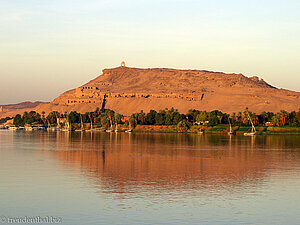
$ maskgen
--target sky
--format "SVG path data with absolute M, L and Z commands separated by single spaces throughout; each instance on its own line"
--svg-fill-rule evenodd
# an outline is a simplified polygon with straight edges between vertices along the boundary
M 51 101 L 64 91 L 77 87 L 100 75 L 103 69 L 117 67 L 124 60 L 129 67 L 148 68 L 156 67 L 186 69 L 199 69 L 232 73 L 241 73 L 247 76 L 258 76 L 274 86 L 300 92 L 300 0 L 246 0 L 204 0 L 127 0 L 0 0 L 0 104 L 18 103 L 24 101 Z

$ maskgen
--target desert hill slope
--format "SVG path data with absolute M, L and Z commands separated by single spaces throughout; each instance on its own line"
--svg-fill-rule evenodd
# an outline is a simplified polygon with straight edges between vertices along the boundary
M 48 104 L 48 102 L 34 101 L 36 102 L 25 101 L 27 102 L 23 102 L 15 104 L 0 105 L 0 116 L 1 118 L 5 116 L 12 116 L 18 113 L 22 113 L 21 114 L 25 111 L 30 111 L 35 110 L 35 107 L 45 105 L 43 104 Z
M 184 114 L 190 109 L 208 110 L 208 111 L 217 109 L 228 113 L 242 111 L 247 107 L 252 111 L 256 112 L 269 111 L 277 112 L 283 109 L 289 111 L 300 109 L 300 93 L 276 88 L 255 76 L 249 78 L 241 74 L 227 74 L 219 72 L 215 72 L 199 70 L 183 70 L 156 68 L 152 69 L 143 69 L 124 67 L 118 67 L 110 69 L 104 69 L 103 74 L 78 88 L 70 90 L 62 94 L 50 103 L 39 105 L 33 109 L 39 112 L 45 111 L 47 113 L 54 110 L 62 112 L 75 110 L 81 112 L 91 111 L 98 107 L 101 108 L 105 107 L 126 115 L 143 110 L 147 112 L 151 109 L 159 110 L 174 107 Z

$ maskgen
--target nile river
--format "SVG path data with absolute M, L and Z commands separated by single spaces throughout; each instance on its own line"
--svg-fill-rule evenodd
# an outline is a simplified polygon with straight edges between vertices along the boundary
M 62 219 L 62 224 L 79 225 L 112 224 L 263 224 L 300 224 L 300 136 L 259 136 L 253 137 L 218 135 L 158 134 L 98 133 L 2 131 L 0 133 L 0 215 L 4 223 L 7 218 L 54 216 Z

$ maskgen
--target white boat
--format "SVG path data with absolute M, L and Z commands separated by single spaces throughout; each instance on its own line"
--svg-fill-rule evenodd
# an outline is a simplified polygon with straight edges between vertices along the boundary
M 40 126 L 39 125 L 38 130 L 46 130 L 46 127 Z
M 204 129 L 203 131 L 201 127 L 198 133 L 198 134 L 203 135 L 204 133 Z
M 51 129 L 51 125 L 49 120 L 47 119 L 48 124 L 47 129 L 47 131 Z
M 57 126 L 55 127 L 50 127 L 49 130 L 52 131 L 61 131 L 62 130 L 61 127 L 60 122 L 58 118 L 58 116 L 55 112 L 55 117 L 57 122 Z
M 67 118 L 67 120 L 65 125 L 67 125 L 61 130 L 64 131 L 68 131 L 66 132 L 72 131 L 71 126 L 71 124 L 68 119 L 68 115 Z
M 231 121 L 230 123 L 230 118 L 228 118 L 230 129 L 228 133 L 228 135 L 234 135 L 235 133 L 235 132 L 232 128 Z
M 18 130 L 18 127 L 14 126 L 11 126 L 7 129 L 15 131 L 16 130 Z
M 57 127 L 51 127 L 46 130 L 52 131 L 56 131 L 60 129 Z
M 113 131 L 113 126 L 111 122 L 111 126 L 110 130 L 106 130 L 106 132 L 113 132 L 114 130 Z
M 77 129 L 74 131 L 78 132 L 82 132 L 85 131 L 83 122 L 81 114 L 80 113 L 81 125 L 81 129 Z M 92 127 L 92 126 L 91 125 L 91 127 Z
M 128 133 L 127 132 L 129 133 L 132 132 L 131 124 L 129 122 L 129 129 L 124 132 Z
M 33 129 L 33 127 L 31 126 L 25 126 L 25 131 L 32 131 Z
M 117 122 L 116 125 L 115 132 L 119 132 Z
M 251 117 L 250 117 L 248 112 L 248 117 L 250 121 L 252 126 L 251 131 L 252 132 L 248 132 L 244 133 L 244 136 L 252 136 L 256 135 L 256 130 L 253 124 Z

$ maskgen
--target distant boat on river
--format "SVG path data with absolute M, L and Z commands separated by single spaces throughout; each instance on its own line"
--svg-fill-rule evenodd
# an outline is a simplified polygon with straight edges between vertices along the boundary
M 254 125 L 253 124 L 251 117 L 250 118 L 248 111 L 247 114 L 248 112 L 248 117 L 251 123 L 252 127 L 251 128 L 251 132 L 248 132 L 244 133 L 244 136 L 252 136 L 256 135 L 256 130 Z

